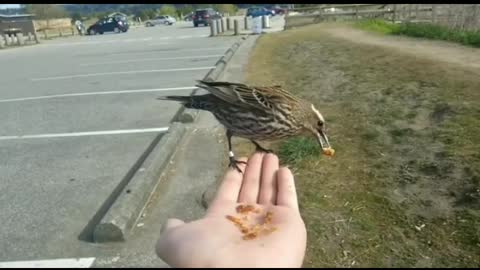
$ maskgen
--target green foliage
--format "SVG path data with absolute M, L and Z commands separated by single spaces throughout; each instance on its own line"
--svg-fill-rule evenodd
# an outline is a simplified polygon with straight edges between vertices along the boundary
M 238 8 L 236 5 L 232 4 L 217 4 L 215 7 L 216 10 L 221 13 L 227 13 L 231 15 L 233 15 L 237 12 Z
M 451 29 L 444 26 L 427 23 L 409 23 L 395 24 L 382 20 L 376 19 L 374 20 L 363 20 L 355 23 L 355 25 L 360 28 L 366 30 L 385 34 L 400 35 L 437 40 L 442 40 L 454 42 L 473 47 L 480 47 L 480 31 L 466 31 Z
M 50 4 L 27 4 L 23 7 L 25 8 L 25 12 L 29 14 L 35 14 L 35 19 L 39 19 L 41 20 L 45 19 L 64 18 L 68 17 L 68 14 L 62 6 Z
M 175 6 L 166 4 L 164 5 L 163 5 L 159 11 L 160 16 L 161 15 L 165 15 L 176 16 L 176 10 Z
M 465 31 L 450 29 L 444 26 L 437 25 L 426 23 L 420 23 L 416 24 L 412 23 L 406 23 L 400 25 L 393 34 L 432 39 L 450 41 L 458 43 L 469 46 L 480 47 L 480 31 Z

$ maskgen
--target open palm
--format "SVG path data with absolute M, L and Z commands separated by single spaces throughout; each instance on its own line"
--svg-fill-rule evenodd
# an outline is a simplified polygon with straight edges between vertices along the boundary
M 248 160 L 247 165 L 239 164 L 244 174 L 240 173 L 233 168 L 228 171 L 216 195 L 205 216 L 201 219 L 188 223 L 175 219 L 168 220 L 158 241 L 156 249 L 160 258 L 173 267 L 301 267 L 303 261 L 306 245 L 306 229 L 298 209 L 298 205 L 293 176 L 288 168 L 279 168 L 278 158 L 272 154 L 256 153 Z M 268 211 L 272 212 L 271 226 L 277 230 L 267 235 L 260 234 L 257 238 L 250 240 L 243 240 L 243 235 L 237 227 L 225 217 L 229 215 L 236 216 L 236 207 L 241 204 L 249 204 L 253 205 L 264 213 Z

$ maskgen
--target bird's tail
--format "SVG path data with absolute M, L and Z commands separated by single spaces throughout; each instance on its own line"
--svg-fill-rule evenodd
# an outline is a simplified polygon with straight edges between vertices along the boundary
M 158 97 L 157 100 L 168 100 L 182 102 L 180 103 L 185 104 L 191 102 L 191 96 L 165 96 L 163 97 Z
M 187 108 L 196 109 L 207 110 L 211 110 L 212 106 L 211 101 L 210 103 L 208 96 L 210 95 L 203 95 L 199 96 L 168 96 L 158 97 L 157 100 L 167 100 L 180 102 L 181 104 Z

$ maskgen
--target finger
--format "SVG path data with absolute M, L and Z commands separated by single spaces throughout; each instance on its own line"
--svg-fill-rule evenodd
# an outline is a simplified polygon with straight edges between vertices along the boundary
M 239 196 L 238 202 L 245 203 L 257 203 L 260 185 L 260 181 L 262 165 L 262 161 L 265 153 L 260 153 L 256 152 L 258 153 L 253 154 L 249 160 L 244 174 L 243 181 Z
M 298 211 L 298 203 L 296 190 L 293 176 L 291 172 L 288 168 L 280 168 L 277 172 L 278 193 L 277 194 L 277 205 L 281 205 L 284 206 L 289 207 Z
M 243 174 L 237 171 L 236 168 L 229 168 L 225 175 L 221 184 L 209 208 L 215 208 L 218 204 L 226 201 L 228 202 L 232 202 L 236 203 L 238 200 L 240 191 L 242 186 Z M 242 171 L 245 171 L 247 165 L 243 163 L 238 163 L 238 165 Z M 247 162 L 247 158 L 243 157 L 238 160 Z
M 259 204 L 275 204 L 276 200 L 277 188 L 276 174 L 279 167 L 279 161 L 277 156 L 273 154 L 269 153 L 270 154 L 266 154 L 263 160 L 262 169 L 260 188 L 259 195 Z
M 164 225 L 163 227 L 162 225 L 161 233 L 165 232 L 166 231 L 174 228 L 181 225 L 185 224 L 184 221 L 178 219 L 172 218 L 173 219 L 168 219 Z

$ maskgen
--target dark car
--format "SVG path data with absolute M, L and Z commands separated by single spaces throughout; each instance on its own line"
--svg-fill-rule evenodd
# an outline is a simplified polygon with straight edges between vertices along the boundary
M 247 10 L 247 12 L 246 16 L 249 17 L 270 16 L 275 16 L 275 12 L 274 10 L 270 10 L 266 8 L 262 7 L 252 7 Z
M 274 13 L 273 16 L 278 15 L 282 15 L 286 14 L 287 10 L 286 8 L 282 8 L 281 6 L 277 5 L 269 5 L 264 7 L 267 8 L 265 9 L 272 11 Z
M 209 25 L 211 20 L 218 19 L 222 18 L 221 17 L 218 12 L 211 8 L 206 8 L 208 9 L 200 9 L 196 10 L 194 15 L 193 16 L 193 23 L 195 27 L 199 27 L 197 26 L 201 24 L 207 26 Z
M 108 17 L 98 21 L 87 29 L 87 33 L 90 35 L 102 34 L 106 32 L 113 32 L 118 33 L 123 32 L 127 32 L 129 28 L 129 25 L 127 20 L 123 18 L 119 17 Z
M 276 15 L 281 15 L 286 14 L 286 9 L 277 7 L 272 9 L 274 10 Z

